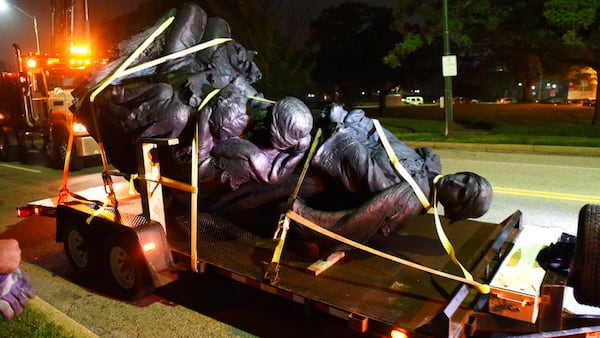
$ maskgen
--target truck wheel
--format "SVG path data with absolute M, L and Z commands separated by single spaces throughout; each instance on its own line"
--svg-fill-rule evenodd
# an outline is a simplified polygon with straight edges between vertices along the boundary
M 63 240 L 64 250 L 69 262 L 75 271 L 81 276 L 86 277 L 90 277 L 96 272 L 97 265 L 94 259 L 94 255 L 88 243 L 88 241 L 82 232 L 74 225 L 67 225 L 63 231 Z
M 9 135 L 4 131 L 0 130 L 0 160 L 8 162 L 17 161 L 19 158 L 19 150 L 18 146 L 10 145 L 9 139 Z
M 150 280 L 148 271 L 142 254 L 138 246 L 121 238 L 113 237 L 109 237 L 106 243 L 106 265 L 108 274 L 112 288 L 116 295 L 124 299 L 133 300 L 139 299 L 148 295 L 154 291 L 154 286 Z
M 53 132 L 52 151 L 52 167 L 56 169 L 63 169 L 67 151 L 68 145 L 68 133 L 59 130 Z M 76 155 L 75 148 L 72 149 L 69 169 L 73 171 L 81 170 L 84 166 L 84 159 Z
M 577 239 L 572 278 L 573 276 L 574 295 L 577 301 L 583 304 L 596 306 L 600 305 L 600 288 L 597 287 L 600 282 L 600 205 L 587 204 L 580 209 L 578 223 Z

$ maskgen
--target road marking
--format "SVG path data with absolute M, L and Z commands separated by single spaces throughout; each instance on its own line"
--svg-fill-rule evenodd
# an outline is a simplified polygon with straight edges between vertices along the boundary
M 562 200 L 577 201 L 589 203 L 593 203 L 600 204 L 600 196 L 585 195 L 571 194 L 567 193 L 549 192 L 530 190 L 499 187 L 493 187 L 494 193 L 507 194 L 512 195 L 533 197 L 537 197 Z
M 41 173 L 41 170 L 32 169 L 19 166 L 12 165 L 8 164 L 0 164 L 2 166 L 9 168 L 25 171 L 36 173 Z

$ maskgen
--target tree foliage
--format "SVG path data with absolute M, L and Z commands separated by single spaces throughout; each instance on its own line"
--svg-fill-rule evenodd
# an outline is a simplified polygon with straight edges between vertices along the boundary
M 290 1 L 282 0 L 230 0 L 211 2 L 216 15 L 225 18 L 231 26 L 234 37 L 248 49 L 256 51 L 257 55 L 255 59 L 263 75 L 263 79 L 256 84 L 257 87 L 275 100 L 285 95 L 301 96 L 307 88 L 312 87 L 311 71 L 313 67 L 313 63 L 304 47 L 305 41 L 309 33 L 309 27 L 312 16 L 312 10 L 307 0 Z
M 523 100 L 528 101 L 532 100 L 529 90 L 531 84 L 541 79 L 542 75 L 564 73 L 573 65 L 590 65 L 599 70 L 600 50 L 600 21 L 598 20 L 599 0 L 532 0 L 528 1 L 508 0 L 449 0 L 449 33 L 451 37 L 453 52 L 466 61 L 476 60 L 479 66 L 469 65 L 469 69 L 482 74 L 496 67 L 508 70 L 518 82 L 523 83 Z M 388 54 L 385 59 L 386 64 L 396 67 L 402 66 L 408 56 L 420 49 L 433 45 L 441 45 L 442 29 L 442 0 L 410 1 L 397 1 L 394 28 L 404 36 Z
M 387 92 L 396 80 L 398 72 L 394 72 L 391 68 L 383 64 L 382 60 L 385 55 L 399 37 L 390 30 L 392 16 L 389 8 L 379 7 L 357 2 L 345 2 L 338 6 L 324 9 L 317 19 L 313 21 L 309 45 L 314 54 L 316 65 L 314 76 L 315 80 L 323 87 L 329 88 L 342 96 L 341 100 L 350 105 L 356 102 L 363 91 L 372 92 Z
M 587 65 L 593 67 L 596 71 L 600 71 L 600 0 L 545 0 L 543 15 L 551 27 L 559 30 L 561 43 L 569 52 L 567 59 L 573 65 Z M 600 121 L 600 106 L 596 105 L 592 123 L 593 125 L 597 125 Z M 596 93 L 597 99 L 600 94 L 600 87 L 597 86 Z

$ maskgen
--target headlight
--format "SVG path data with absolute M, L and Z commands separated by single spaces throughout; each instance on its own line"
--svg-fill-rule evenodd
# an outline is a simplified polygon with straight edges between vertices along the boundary
M 76 133 L 87 133 L 87 131 L 86 127 L 82 124 L 78 122 L 75 122 L 73 125 L 73 132 Z

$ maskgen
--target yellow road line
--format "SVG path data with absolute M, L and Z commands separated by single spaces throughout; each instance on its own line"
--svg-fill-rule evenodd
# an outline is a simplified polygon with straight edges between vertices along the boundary
M 588 203 L 595 203 L 600 204 L 600 196 L 586 195 L 552 192 L 539 191 L 533 190 L 519 189 L 499 187 L 494 187 L 493 190 L 496 193 L 512 195 L 544 198 L 564 200 L 585 202 Z

